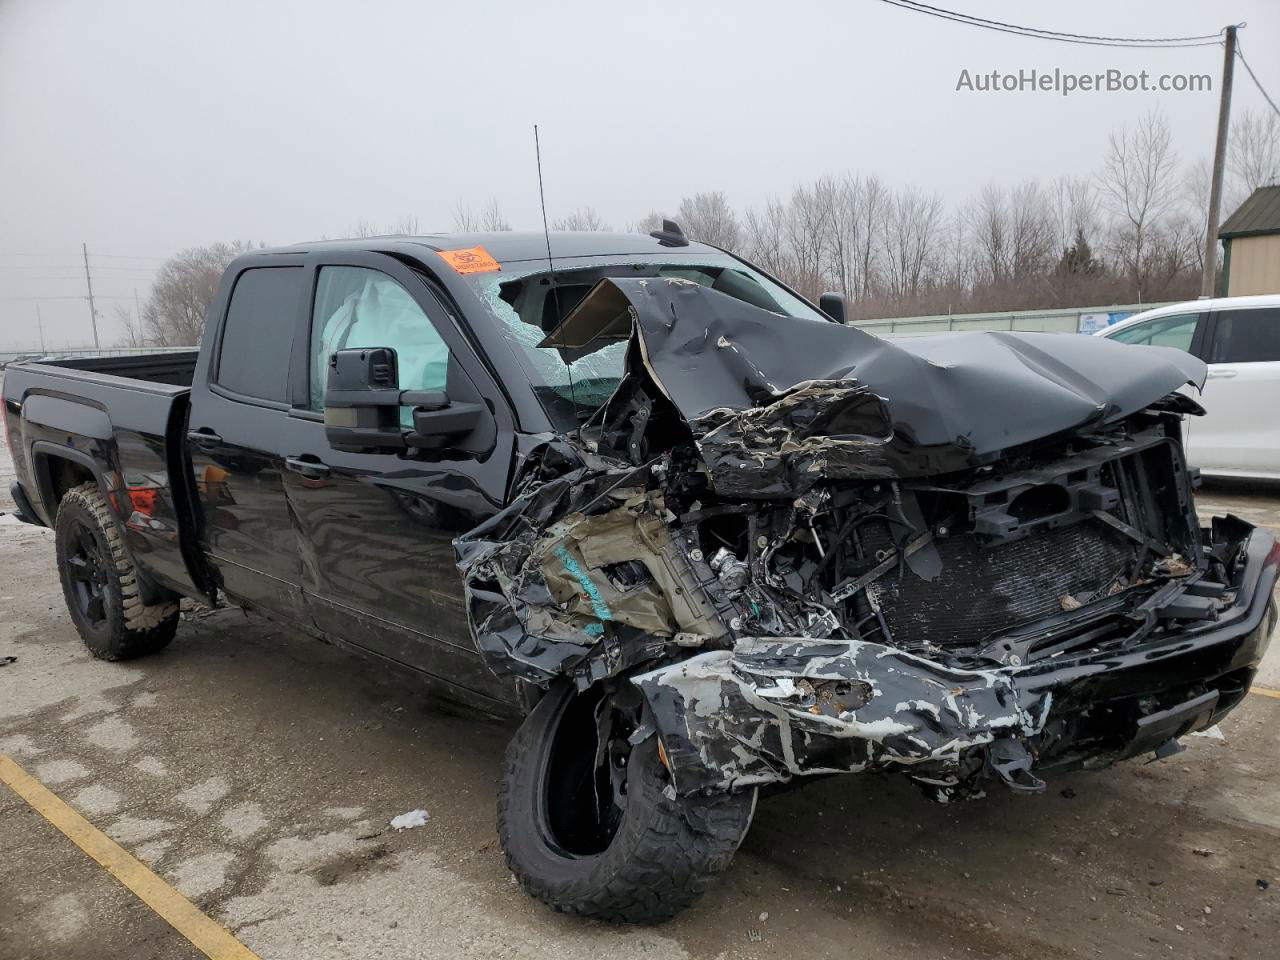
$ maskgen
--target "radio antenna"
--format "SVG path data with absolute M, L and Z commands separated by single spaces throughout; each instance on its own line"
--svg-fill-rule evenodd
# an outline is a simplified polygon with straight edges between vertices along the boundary
M 543 183 L 538 125 L 534 123 L 533 127 L 535 138 L 535 148 L 541 208 L 549 271 L 554 272 L 554 266 L 552 258 L 548 222 L 545 203 L 545 193 Z
M 533 127 L 535 139 L 535 151 L 537 164 L 538 182 L 549 273 L 548 280 L 550 284 L 547 297 L 543 302 L 544 317 L 548 300 L 556 304 L 557 321 L 562 319 L 559 315 L 559 297 L 555 287 L 554 266 L 551 250 L 548 222 L 545 203 L 545 193 L 543 183 L 538 125 L 534 123 Z M 565 368 L 575 419 L 579 416 L 576 397 L 576 387 L 573 376 L 571 360 L 565 360 Z M 581 439 L 581 422 L 579 428 L 579 439 Z

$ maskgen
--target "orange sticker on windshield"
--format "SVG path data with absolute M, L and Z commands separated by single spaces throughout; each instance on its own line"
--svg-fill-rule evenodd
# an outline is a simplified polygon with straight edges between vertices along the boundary
M 453 269 L 460 274 L 466 274 L 501 271 L 500 265 L 488 252 L 484 247 L 476 247 L 456 250 L 440 251 L 439 255 L 446 260 Z

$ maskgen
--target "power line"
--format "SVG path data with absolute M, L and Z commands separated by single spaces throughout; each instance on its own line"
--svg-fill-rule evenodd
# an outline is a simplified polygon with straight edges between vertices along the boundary
M 1236 54 L 1239 59 L 1260 93 L 1273 111 L 1280 115 L 1280 108 L 1264 88 L 1244 56 L 1241 48 L 1237 39 Z
M 85 295 L 52 295 L 48 296 L 12 296 L 0 297 L 0 301 L 10 302 L 21 301 L 29 302 L 34 301 L 69 300 L 85 301 L 89 298 Z M 94 299 L 99 300 L 111 299 L 116 300 L 132 300 L 133 296 L 95 294 Z
M 1071 33 L 1024 26 L 980 17 L 929 5 L 911 0 L 880 0 L 885 3 L 913 12 L 993 31 L 1059 42 L 1110 47 L 1167 49 L 1216 45 L 1221 43 L 1221 33 L 1183 37 L 1149 38 L 1113 37 Z
M 66 275 L 65 271 L 74 269 L 72 265 L 60 267 L 49 266 L 41 269 L 45 271 L 63 271 L 58 273 L 42 272 L 34 272 L 24 269 L 18 275 L 10 274 L 0 275 L 0 279 L 8 281 L 16 281 L 26 279 L 40 280 L 49 279 L 62 279 Z M 102 275 L 98 273 L 99 268 L 94 266 L 94 277 L 105 281 L 150 279 L 156 276 L 155 272 L 143 273 L 127 273 L 123 274 L 115 273 Z M 83 272 L 77 276 L 83 281 Z M 6 269 L 1 265 L 0 269 Z
M 83 284 L 85 280 L 83 273 L 78 275 L 42 275 L 22 279 L 29 279 L 43 282 L 47 281 L 57 283 L 76 281 Z M 94 280 L 96 284 L 106 284 L 119 283 L 137 285 L 140 280 L 145 282 L 150 278 L 127 277 L 102 277 L 95 275 Z M 6 278 L 13 281 L 18 278 Z
M 80 255 L 63 253 L 15 252 L 6 252 L 0 251 L 0 257 L 20 257 L 24 258 L 31 257 L 61 259 L 80 261 Z M 164 261 L 172 258 L 163 256 L 149 256 L 94 253 L 92 258 L 101 258 L 158 261 Z
M 109 254 L 94 254 L 95 258 L 127 259 L 138 260 L 163 261 L 171 259 L 171 256 L 151 256 L 131 255 Z

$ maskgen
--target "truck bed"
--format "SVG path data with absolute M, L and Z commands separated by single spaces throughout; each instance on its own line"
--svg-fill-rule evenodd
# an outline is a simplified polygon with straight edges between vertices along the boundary
M 52 527 L 64 491 L 83 482 L 95 482 L 114 514 L 129 547 L 144 586 L 144 599 L 171 591 L 190 596 L 202 595 L 199 557 L 195 552 L 193 503 L 185 460 L 185 433 L 190 389 L 199 352 L 186 348 L 171 353 L 21 362 L 6 368 L 3 384 L 4 416 L 19 486 L 14 498 L 35 521 Z
M 197 348 L 180 348 L 170 352 L 133 355 L 73 358 L 54 360 L 34 361 L 15 366 L 28 366 L 55 367 L 153 383 L 184 387 L 190 387 L 193 379 L 198 353 Z

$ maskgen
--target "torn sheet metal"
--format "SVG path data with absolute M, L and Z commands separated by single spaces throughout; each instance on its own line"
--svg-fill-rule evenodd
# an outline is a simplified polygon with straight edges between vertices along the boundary
M 687 424 L 712 427 L 729 419 L 725 411 L 750 411 L 777 402 L 808 383 L 843 384 L 847 393 L 884 398 L 883 422 L 877 424 L 870 405 L 852 407 L 853 424 L 838 416 L 807 430 L 799 439 L 856 435 L 881 440 L 882 450 L 868 457 L 867 475 L 921 476 L 974 466 L 1002 451 L 1087 424 L 1116 422 L 1190 383 L 1202 386 L 1207 367 L 1183 351 L 1165 347 L 1139 351 L 1107 338 L 992 332 L 950 334 L 886 342 L 855 327 L 779 315 L 689 281 L 614 278 L 602 280 L 542 344 L 582 350 L 628 336 L 644 371 Z M 746 448 L 752 455 L 777 456 L 779 448 L 764 443 Z M 748 420 L 772 422 L 783 410 L 766 415 L 753 412 Z M 828 404 L 815 402 L 813 417 L 827 416 Z M 751 422 L 730 431 L 750 439 Z M 629 357 L 628 376 L 635 378 L 637 361 Z M 618 319 L 625 313 L 633 320 L 629 331 Z M 766 430 L 760 440 L 777 439 L 774 431 Z M 625 379 L 618 396 L 625 399 L 628 385 Z
M 1204 364 L 1178 351 L 1134 348 L 1097 338 L 983 333 L 895 345 L 846 326 L 777 315 L 686 280 L 603 279 L 542 345 L 579 357 L 607 342 L 627 341 L 627 371 L 609 401 L 576 434 L 550 443 L 521 463 L 511 506 L 455 542 L 476 646 L 494 672 L 544 687 L 568 677 L 581 688 L 607 677 L 630 676 L 645 694 L 680 792 L 727 790 L 817 773 L 900 768 L 941 799 L 975 794 L 985 778 L 1028 792 L 1043 787 L 1032 771 L 1044 748 L 1060 752 L 1083 730 L 1095 745 L 1122 735 L 1119 720 L 1097 732 L 1087 696 L 1056 717 L 1049 686 L 1018 688 L 1019 671 L 1078 651 L 1126 651 L 1180 619 L 1215 616 L 1224 600 L 1207 588 L 1194 604 L 1174 602 L 1193 581 L 1227 584 L 1226 558 L 1204 555 L 1179 440 L 1181 415 L 1192 410 L 1166 395 L 1204 377 Z
M 585 684 L 658 655 L 669 642 L 689 646 L 724 637 L 728 629 L 700 590 L 687 588 L 691 580 L 686 558 L 671 537 L 661 494 L 618 485 L 631 476 L 626 470 L 588 482 L 584 468 L 540 486 L 481 527 L 457 540 L 468 609 L 478 646 L 492 669 L 543 685 L 560 675 L 573 675 Z M 551 518 L 565 509 L 569 515 L 553 522 Z M 597 513 L 582 513 L 584 504 Z
M 1048 714 L 1052 696 L 1046 692 L 1023 701 L 1008 670 L 958 670 L 873 643 L 750 638 L 739 641 L 731 651 L 712 651 L 633 677 L 649 702 L 661 730 L 672 773 L 680 793 L 726 789 L 787 780 L 800 775 L 898 767 L 937 787 L 959 787 L 969 758 L 969 772 L 980 770 L 982 761 L 975 750 L 1005 737 L 1024 738 L 1040 733 Z

